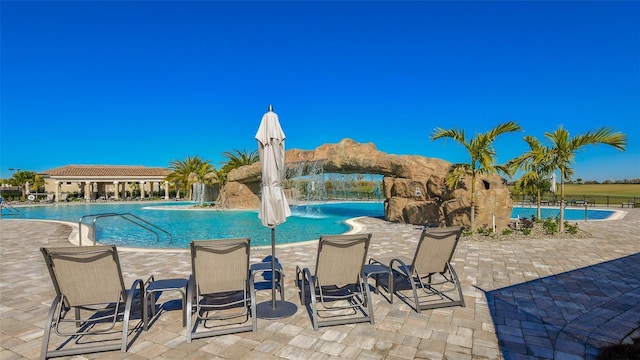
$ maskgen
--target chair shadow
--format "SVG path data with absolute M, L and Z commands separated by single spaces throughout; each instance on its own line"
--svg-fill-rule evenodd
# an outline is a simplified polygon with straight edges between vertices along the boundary
M 570 355 L 588 359 L 596 359 L 600 348 L 608 345 L 617 344 L 638 330 L 640 321 L 640 252 L 617 259 L 511 286 L 485 292 L 502 353 L 505 359 L 512 359 L 528 357 L 540 359 L 552 359 Z

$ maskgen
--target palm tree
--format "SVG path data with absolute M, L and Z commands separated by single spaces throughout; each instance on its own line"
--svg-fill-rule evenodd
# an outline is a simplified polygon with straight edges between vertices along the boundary
M 245 149 L 241 150 L 236 150 L 224 152 L 221 154 L 228 160 L 225 165 L 220 169 L 227 173 L 233 169 L 241 167 L 241 166 L 250 165 L 260 160 L 258 151 L 256 150 L 249 152 Z
M 199 205 L 202 206 L 204 201 L 204 185 L 208 183 L 210 184 L 215 178 L 215 167 L 208 162 L 210 161 L 205 161 L 200 164 L 194 171 L 190 173 L 188 178 L 191 183 L 200 184 L 201 188 L 199 199 Z
M 227 182 L 228 175 L 230 171 L 239 167 L 252 164 L 259 161 L 259 155 L 257 150 L 252 151 L 250 152 L 245 149 L 241 150 L 237 150 L 223 152 L 221 156 L 227 158 L 227 162 L 218 170 L 214 169 L 209 175 L 209 178 L 219 184 L 220 188 L 219 196 L 216 202 L 219 206 L 224 206 L 225 201 L 224 192 L 224 188 Z
M 183 185 L 186 186 L 189 192 L 189 200 L 192 196 L 191 184 L 199 180 L 198 175 L 192 176 L 191 174 L 203 171 L 201 167 L 208 165 L 212 167 L 209 160 L 203 160 L 197 155 L 192 157 L 188 157 L 184 160 L 175 160 L 170 163 L 169 167 L 172 171 L 166 178 L 166 180 L 178 184 L 178 193 L 180 190 L 179 186 Z
M 620 132 L 613 132 L 613 128 L 604 127 L 593 131 L 589 131 L 582 135 L 577 135 L 571 138 L 568 131 L 560 126 L 552 133 L 546 132 L 545 137 L 552 142 L 550 149 L 553 169 L 560 169 L 560 194 L 561 198 L 560 207 L 560 232 L 564 232 L 564 208 L 565 204 L 564 193 L 564 181 L 569 180 L 573 172 L 572 164 L 574 163 L 575 155 L 577 151 L 587 145 L 593 145 L 604 144 L 612 146 L 621 151 L 625 151 L 626 143 L 627 139 L 626 135 Z
M 15 186 L 19 186 L 21 190 L 23 200 L 26 196 L 27 190 L 27 183 L 29 184 L 29 188 L 33 187 L 36 189 L 40 188 L 44 186 L 44 180 L 36 172 L 30 171 L 17 170 L 13 175 L 11 179 L 9 179 L 9 183 Z
M 509 173 L 506 167 L 495 164 L 496 153 L 493 144 L 497 136 L 509 132 L 521 131 L 521 126 L 515 122 L 511 121 L 497 126 L 485 133 L 477 134 L 474 139 L 466 140 L 464 130 L 435 128 L 431 138 L 432 141 L 442 138 L 450 138 L 454 140 L 465 147 L 470 157 L 470 163 L 461 163 L 452 165 L 446 177 L 446 184 L 449 189 L 455 189 L 464 177 L 470 177 L 471 181 L 471 202 L 470 229 L 474 230 L 475 204 L 475 182 L 477 175 L 484 174 L 495 174 L 499 172 Z
M 256 150 L 249 152 L 245 149 L 241 150 L 236 150 L 224 152 L 221 155 L 227 158 L 227 162 L 222 166 L 220 170 L 215 172 L 215 177 L 222 188 L 225 185 L 227 178 L 228 173 L 232 170 L 246 165 L 250 165 L 259 161 L 260 160 L 258 151 Z
M 512 174 L 518 170 L 522 170 L 526 172 L 516 183 L 516 188 L 529 188 L 536 191 L 537 213 L 537 219 L 541 219 L 541 212 L 540 203 L 542 190 L 550 183 L 546 180 L 554 170 L 552 165 L 551 152 L 549 148 L 541 144 L 538 139 L 532 136 L 526 136 L 522 139 L 529 145 L 530 150 L 518 157 L 509 161 L 506 165 Z

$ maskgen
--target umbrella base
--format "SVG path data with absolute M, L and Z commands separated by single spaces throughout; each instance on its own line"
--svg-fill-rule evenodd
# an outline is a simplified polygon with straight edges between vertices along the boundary
M 294 303 L 286 301 L 275 301 L 275 309 L 271 300 L 257 304 L 256 310 L 257 317 L 263 319 L 278 319 L 287 317 L 291 316 L 296 313 L 297 307 Z

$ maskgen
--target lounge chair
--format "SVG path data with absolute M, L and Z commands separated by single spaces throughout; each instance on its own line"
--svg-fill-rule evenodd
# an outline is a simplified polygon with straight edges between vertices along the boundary
M 257 324 L 255 294 L 253 280 L 249 272 L 250 238 L 240 238 L 238 239 L 222 239 L 191 242 L 192 273 L 187 284 L 187 304 L 186 339 L 189 344 L 192 339 L 248 331 L 257 332 Z M 197 332 L 199 322 L 203 322 L 203 327 L 209 330 Z M 195 321 L 192 326 L 192 312 L 195 305 Z
M 129 321 L 134 303 L 134 299 L 138 299 L 140 319 L 144 318 L 144 283 L 139 279 L 134 281 L 130 289 L 125 288 L 116 246 L 109 246 L 41 248 L 47 266 L 57 295 L 52 304 L 45 325 L 40 359 L 63 356 L 116 350 L 127 351 L 129 331 Z M 52 328 L 58 336 L 68 338 L 53 350 L 48 350 Z M 75 319 L 64 318 L 73 309 L 75 313 Z M 113 344 L 113 334 L 119 334 L 119 343 Z M 116 330 L 116 322 L 122 321 L 122 330 Z M 105 340 L 98 341 L 98 335 L 107 335 Z M 69 346 L 74 344 L 79 346 Z
M 415 252 L 413 259 L 393 258 L 388 266 L 392 274 L 392 279 L 388 285 L 389 297 L 392 304 L 394 293 L 404 301 L 415 309 L 419 314 L 421 310 L 453 306 L 465 306 L 463 296 L 458 278 L 453 267 L 450 262 L 462 232 L 462 227 L 447 227 L 443 228 L 425 228 L 422 233 Z M 370 264 L 383 264 L 375 259 L 370 259 Z M 410 295 L 404 294 L 410 290 Z
M 363 268 L 370 242 L 371 234 L 357 234 L 353 235 L 337 235 L 320 237 L 314 276 L 308 268 L 296 267 L 296 280 L 301 292 L 301 303 L 307 306 L 307 298 L 306 287 L 309 287 L 309 294 L 311 302 L 310 311 L 314 330 L 318 330 L 319 326 L 327 326 L 352 323 L 367 322 L 374 324 L 374 318 L 373 307 L 368 286 L 364 279 Z

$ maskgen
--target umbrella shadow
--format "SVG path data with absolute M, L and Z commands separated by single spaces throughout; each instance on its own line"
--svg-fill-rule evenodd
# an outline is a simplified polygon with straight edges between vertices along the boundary
M 640 276 L 640 252 L 632 255 L 520 284 L 485 292 L 502 353 L 505 359 L 521 358 L 525 356 L 543 359 L 551 359 L 572 355 L 587 359 L 596 359 L 602 347 L 619 343 L 637 330 L 640 323 Z

